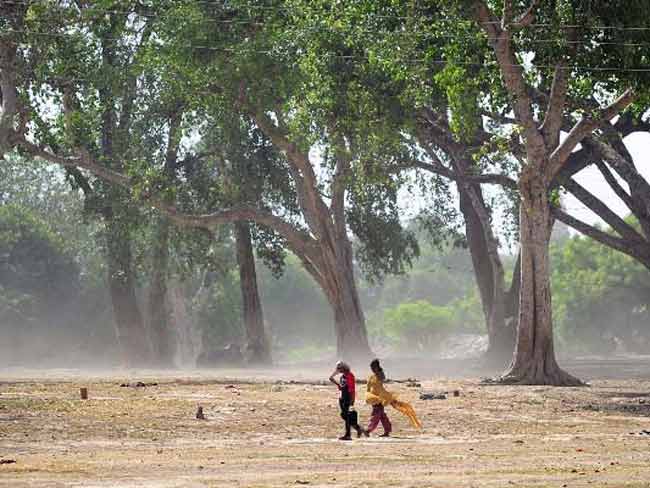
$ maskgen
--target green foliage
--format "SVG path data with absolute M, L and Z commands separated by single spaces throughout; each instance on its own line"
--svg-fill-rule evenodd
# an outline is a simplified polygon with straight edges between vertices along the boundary
M 493 169 L 514 176 L 520 164 L 510 153 L 510 142 L 522 140 L 520 131 L 496 122 L 486 125 L 485 139 L 473 140 L 484 124 L 483 110 L 505 116 L 512 111 L 493 53 L 481 28 L 471 19 L 469 0 L 410 1 L 236 0 L 225 2 L 170 0 L 156 2 L 101 0 L 93 2 L 30 2 L 21 44 L 20 97 L 30 117 L 30 135 L 39 145 L 63 156 L 76 156 L 80 147 L 110 168 L 126 172 L 137 183 L 132 194 L 74 172 L 66 176 L 78 187 L 87 182 L 86 215 L 117 215 L 123 227 L 119 236 L 139 243 L 139 263 L 144 263 L 152 236 L 145 223 L 154 213 L 134 210 L 132 198 L 143 200 L 154 194 L 189 212 L 208 212 L 239 205 L 259 206 L 304 229 L 306 217 L 300 214 L 295 183 L 284 156 L 251 121 L 252 112 L 268 113 L 298 148 L 321 155 L 318 190 L 328 200 L 328 187 L 342 154 L 352 162 L 345 182 L 348 226 L 355 236 L 356 261 L 365 273 L 364 301 L 394 337 L 416 349 L 452 326 L 476 327 L 482 317 L 469 269 L 460 274 L 457 264 L 469 268 L 467 257 L 443 248 L 451 228 L 458 223 L 453 192 L 443 178 L 420 177 L 418 183 L 430 199 L 420 220 L 442 251 L 425 248 L 416 232 L 403 226 L 397 196 L 412 183 L 400 174 L 406 162 L 428 160 L 417 130 L 424 106 L 450 126 L 455 140 L 465 144 L 474 164 L 470 173 Z M 607 100 L 631 84 L 641 96 L 633 110 L 644 111 L 648 100 L 648 74 L 634 69 L 648 65 L 650 4 L 642 0 L 560 0 L 539 3 L 535 24 L 517 31 L 511 43 L 531 85 L 547 92 L 552 81 L 550 68 L 573 51 L 567 117 L 588 113 L 591 100 Z M 65 259 L 76 261 L 85 284 L 100 281 L 103 262 L 91 236 L 101 229 L 81 225 L 78 198 L 61 190 L 62 176 L 39 178 L 40 186 L 22 186 L 32 178 L 32 170 L 0 165 L 3 266 L 2 305 L 8 313 L 29 312 L 35 287 L 46 286 L 44 276 L 75 275 Z M 616 333 L 638 334 L 647 309 L 645 272 L 627 258 L 583 240 L 573 239 L 553 250 L 556 315 L 564 344 L 588 343 L 588 339 Z M 177 269 L 190 276 L 199 268 L 219 273 L 220 281 L 212 287 L 213 300 L 201 313 L 208 343 L 237 339 L 241 333 L 239 292 L 227 226 L 216 237 L 203 231 L 172 232 L 173 257 Z M 288 274 L 278 283 L 265 271 L 267 309 L 278 344 L 295 344 L 301 336 L 331 339 L 324 325 L 332 320 L 323 297 L 293 255 L 286 257 Z M 277 277 L 285 266 L 286 242 L 272 230 L 258 225 L 253 230 L 258 255 Z M 179 159 L 169 166 L 166 152 L 171 121 L 178 120 Z M 515 212 L 517 196 L 507 192 L 488 204 Z M 616 323 L 614 301 L 625 310 L 627 333 L 610 325 Z M 567 25 L 578 25 L 573 42 L 567 42 Z M 513 1 L 517 15 L 530 3 Z M 487 1 L 498 14 L 504 2 Z M 40 197 L 43 193 L 58 193 L 61 200 Z M 463 243 L 459 232 L 452 232 L 452 241 Z M 533 109 L 542 121 L 544 105 Z M 444 164 L 449 156 L 434 148 Z M 20 286 L 29 276 L 40 278 Z
M 433 306 L 425 300 L 413 302 L 406 302 L 384 311 L 379 320 L 371 328 L 374 334 L 380 334 L 396 345 L 400 350 L 408 350 L 413 352 L 426 351 L 433 349 L 438 342 L 454 328 L 454 316 L 452 310 L 447 307 Z
M 355 253 L 361 268 L 367 278 L 371 281 L 379 281 L 386 275 L 391 274 L 395 275 L 404 274 L 418 256 L 420 252 L 418 241 L 413 231 L 404 227 L 400 219 L 399 210 L 397 203 L 397 185 L 389 179 L 386 185 L 356 183 L 350 193 L 350 205 L 347 211 L 348 225 L 358 240 L 355 243 Z
M 368 313 L 369 331 L 374 344 L 383 344 L 393 348 L 414 350 L 418 348 L 432 348 L 436 337 L 442 337 L 448 333 L 465 332 L 484 333 L 484 318 L 474 279 L 469 256 L 466 250 L 429 244 L 423 239 L 422 244 L 422 254 L 414 263 L 414 268 L 403 276 L 387 277 L 379 284 L 369 285 L 362 282 L 360 289 L 362 300 Z M 424 330 L 414 322 L 424 323 L 417 317 L 418 313 L 438 317 L 434 323 L 445 325 L 439 329 L 435 324 Z M 420 230 L 418 235 L 422 238 L 425 234 L 424 230 Z M 391 317 L 391 325 L 387 326 L 387 316 Z M 400 316 L 406 319 L 401 322 L 397 320 Z M 411 324 L 415 329 L 411 330 Z
M 46 224 L 27 209 L 11 205 L 0 206 L 0 283 L 3 293 L 1 314 L 28 321 L 43 317 L 53 307 L 58 307 L 69 302 L 78 292 L 79 269 L 73 259 L 67 252 L 61 239 L 49 230 Z
M 630 257 L 583 237 L 574 237 L 552 245 L 551 252 L 553 271 L 552 275 L 554 314 L 560 344 L 565 348 L 586 352 L 607 352 L 615 347 L 615 337 L 629 350 L 644 352 L 650 342 L 650 331 L 647 326 L 650 315 L 650 275 L 647 269 Z
M 486 333 L 485 326 L 485 317 L 483 313 L 477 288 L 472 288 L 466 295 L 458 298 L 450 302 L 448 306 L 453 312 L 455 325 L 460 330 L 464 332 L 477 333 Z
M 238 273 L 234 269 L 224 274 L 217 273 L 210 286 L 208 299 L 203 302 L 197 313 L 198 324 L 203 334 L 203 345 L 205 350 L 219 349 L 230 343 L 237 344 L 243 343 L 244 333 L 242 319 L 242 310 L 241 293 L 239 287 Z
M 18 253 L 2 254 L 0 261 L 7 264 L 12 254 L 26 264 L 10 268 L 11 272 L 0 280 L 0 298 L 3 315 L 2 323 L 9 325 L 9 340 L 0 345 L 0 353 L 9 361 L 24 361 L 24 353 L 37 354 L 45 360 L 54 359 L 59 365 L 83 357 L 98 361 L 114 359 L 115 336 L 111 321 L 111 305 L 105 283 L 105 265 L 101 248 L 96 243 L 101 227 L 95 220 L 84 221 L 84 204 L 78 190 L 72 190 L 66 179 L 66 172 L 58 167 L 7 156 L 0 168 L 0 212 L 11 217 L 4 223 L 13 222 L 14 237 L 20 225 L 29 227 L 20 231 L 20 235 L 29 240 Z M 22 290 L 5 281 L 20 272 L 20 280 L 24 285 Z M 54 256 L 46 259 L 32 255 L 38 242 L 41 249 Z M 33 249 L 27 257 L 23 254 L 29 249 Z

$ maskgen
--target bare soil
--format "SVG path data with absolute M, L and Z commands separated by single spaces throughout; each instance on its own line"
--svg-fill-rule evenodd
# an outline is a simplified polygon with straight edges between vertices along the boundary
M 387 409 L 395 427 L 393 438 L 372 437 L 346 442 L 336 440 L 342 432 L 334 388 L 317 382 L 329 374 L 329 368 L 306 373 L 296 369 L 263 373 L 248 370 L 194 373 L 114 372 L 110 374 L 63 371 L 0 373 L 0 485 L 14 488 L 72 486 L 95 487 L 285 487 L 290 486 L 339 487 L 584 487 L 650 487 L 650 361 L 601 362 L 574 362 L 572 371 L 591 378 L 591 387 L 573 388 L 482 386 L 478 377 L 417 377 L 421 387 L 410 387 L 403 382 L 388 387 L 413 404 L 425 427 L 416 431 L 395 410 Z M 460 391 L 444 400 L 419 400 L 420 392 Z M 357 385 L 362 398 L 356 404 L 363 422 L 367 421 L 370 409 L 362 402 L 363 385 Z M 79 387 L 88 387 L 89 400 L 80 400 Z M 202 406 L 206 420 L 195 419 L 198 404 Z M 158 384 L 142 387 L 119 385 L 139 382 Z

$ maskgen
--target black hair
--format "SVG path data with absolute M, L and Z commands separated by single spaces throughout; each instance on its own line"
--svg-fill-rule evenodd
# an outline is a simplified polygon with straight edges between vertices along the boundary
M 375 372 L 375 373 L 380 380 L 380 381 L 384 381 L 386 380 L 386 376 L 384 371 L 380 364 L 379 359 L 373 359 L 370 364 L 371 371 Z

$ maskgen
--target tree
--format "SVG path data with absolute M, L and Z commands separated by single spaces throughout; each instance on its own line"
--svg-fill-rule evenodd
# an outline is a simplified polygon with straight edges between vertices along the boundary
M 557 366 L 553 344 L 550 281 L 549 242 L 553 219 L 549 192 L 554 179 L 566 164 L 571 153 L 582 140 L 603 124 L 607 123 L 634 100 L 634 91 L 628 88 L 608 106 L 596 110 L 580 119 L 571 129 L 565 139 L 560 139 L 567 104 L 571 68 L 567 61 L 574 59 L 575 48 L 570 42 L 576 34 L 573 30 L 556 29 L 555 34 L 567 47 L 554 52 L 555 61 L 548 103 L 542 107 L 542 120 L 537 119 L 534 101 L 530 95 L 533 87 L 526 79 L 524 68 L 518 60 L 515 33 L 530 28 L 536 17 L 545 16 L 557 25 L 570 21 L 558 6 L 544 9 L 535 1 L 517 17 L 515 5 L 509 1 L 504 1 L 501 18 L 497 18 L 488 4 L 482 1 L 472 1 L 471 5 L 474 20 L 485 33 L 500 69 L 504 86 L 510 97 L 515 119 L 521 128 L 521 137 L 525 153 L 525 161 L 518 182 L 521 203 L 519 220 L 521 252 L 521 285 L 519 307 L 519 320 L 515 354 L 512 365 L 500 381 L 513 383 L 567 385 L 577 385 L 581 382 Z
M 465 221 L 465 239 L 471 252 L 489 336 L 488 360 L 503 363 L 511 357 L 514 341 L 514 326 L 505 320 L 514 315 L 517 282 L 507 289 L 499 249 L 500 244 L 492 227 L 492 210 L 484 198 L 480 183 L 498 183 L 510 189 L 517 186 L 515 181 L 502 174 L 478 174 L 487 168 L 487 146 L 495 146 L 496 135 L 483 126 L 480 95 L 492 88 L 493 80 L 475 67 L 462 68 L 454 63 L 454 53 L 448 48 L 448 36 L 459 36 L 461 32 L 432 20 L 445 13 L 430 5 L 414 5 L 410 2 L 350 2 L 331 10 L 329 2 L 294 2 L 293 14 L 300 29 L 301 48 L 312 62 L 316 86 L 321 79 L 332 80 L 318 96 L 324 99 L 344 85 L 351 93 L 345 101 L 355 109 L 337 107 L 338 113 L 353 113 L 350 123 L 356 131 L 364 135 L 364 167 L 371 167 L 372 171 L 355 169 L 355 178 L 367 180 L 376 186 L 387 173 L 403 174 L 415 170 L 434 176 L 426 188 L 432 195 L 430 226 L 435 239 L 440 240 L 452 212 L 440 210 L 449 207 L 452 199 L 444 182 L 455 183 L 460 197 L 460 209 Z M 464 45 L 457 49 L 464 55 L 484 47 L 464 31 Z M 473 80 L 470 89 L 459 91 L 460 80 Z M 448 67 L 438 59 L 444 56 L 451 59 Z M 342 84 L 341 80 L 352 79 L 355 83 Z M 316 22 L 319 29 L 308 28 Z M 328 56 L 320 55 L 335 50 Z
M 403 93 L 416 92 L 413 114 L 418 115 L 411 127 L 412 137 L 426 153 L 424 158 L 415 150 L 412 166 L 426 169 L 457 182 L 466 221 L 469 244 L 474 251 L 477 273 L 488 325 L 501 323 L 507 309 L 518 309 L 520 338 L 512 368 L 502 380 L 516 382 L 577 383 L 558 368 L 552 353 L 550 295 L 548 288 L 548 240 L 551 230 L 551 194 L 557 183 L 585 166 L 577 155 L 571 153 L 579 142 L 597 130 L 608 130 L 607 122 L 635 98 L 627 87 L 635 85 L 633 77 L 612 73 L 624 57 L 611 38 L 611 29 L 601 27 L 611 21 L 606 2 L 541 5 L 534 1 L 517 20 L 512 12 L 522 6 L 508 1 L 498 5 L 494 2 L 439 2 L 423 6 L 384 4 L 369 6 L 390 19 L 383 24 L 380 38 L 373 37 L 368 57 L 386 65 L 386 57 L 381 55 L 382 40 L 402 63 L 391 64 L 394 78 L 407 86 Z M 526 207 L 519 207 L 520 238 L 526 253 L 517 263 L 518 275 L 529 280 L 522 289 L 517 279 L 506 293 L 498 252 L 498 242 L 490 228 L 490 212 L 486 207 L 478 183 L 496 183 L 518 192 L 517 201 L 525 196 Z M 503 160 L 513 159 L 520 164 L 519 181 L 511 179 L 512 173 L 491 174 L 487 170 L 485 153 L 491 153 Z M 625 94 L 602 110 L 591 96 L 610 97 L 616 89 Z M 570 65 L 572 59 L 577 62 L 605 64 L 600 75 L 589 72 L 589 67 Z M 593 46 L 590 29 L 606 31 L 607 42 Z M 519 307 L 507 307 L 503 298 L 520 295 Z M 414 78 L 429 89 L 419 91 L 406 81 Z M 360 30 L 376 24 L 371 12 Z M 502 19 L 493 15 L 491 7 L 504 9 Z M 560 130 L 568 131 L 569 137 L 560 144 Z M 550 40 L 538 41 L 540 31 Z M 552 76 L 548 76 L 548 65 L 555 66 Z M 632 58 L 641 60 L 637 47 Z M 495 59 L 498 72 L 490 69 Z M 438 84 L 425 84 L 432 77 Z M 542 20 L 533 26 L 535 15 Z M 523 63 L 519 60 L 530 58 L 533 62 Z M 362 3 L 355 3 L 353 9 L 359 9 Z M 491 331 L 504 330 L 491 325 Z M 600 11 L 593 17 L 591 8 Z M 467 11 L 475 14 L 467 20 Z
M 220 224 L 239 220 L 250 221 L 268 227 L 283 236 L 291 250 L 296 254 L 323 289 L 334 312 L 339 353 L 345 356 L 370 355 L 365 328 L 365 321 L 358 298 L 352 264 L 352 249 L 347 232 L 345 216 L 346 179 L 354 154 L 346 145 L 334 119 L 319 126 L 320 141 L 336 149 L 328 199 L 323 197 L 314 164 L 309 155 L 309 138 L 299 137 L 288 129 L 290 120 L 285 111 L 300 92 L 286 93 L 280 79 L 277 84 L 282 90 L 269 98 L 269 88 L 259 76 L 259 55 L 249 51 L 249 31 L 243 31 L 231 18 L 245 14 L 244 10 L 230 9 L 212 5 L 190 3 L 177 6 L 169 12 L 176 15 L 190 14 L 188 25 L 191 32 L 169 32 L 166 26 L 161 27 L 153 47 L 160 41 L 181 59 L 186 57 L 185 47 L 207 32 L 217 44 L 227 41 L 233 46 L 226 56 L 211 49 L 212 56 L 204 56 L 203 62 L 185 71 L 185 66 L 177 66 L 179 72 L 186 74 L 198 100 L 203 100 L 199 86 L 215 86 L 211 80 L 216 68 L 222 68 L 226 75 L 218 89 L 220 103 L 235 106 L 241 115 L 248 117 L 286 158 L 288 171 L 292 178 L 303 220 L 309 231 L 299 222 L 288 220 L 266 209 L 248 206 L 233 208 L 207 215 L 193 215 L 181 212 L 164 198 L 150 195 L 147 178 L 133 179 L 126 176 L 128 153 L 116 154 L 111 131 L 117 115 L 115 103 L 108 86 L 98 90 L 104 107 L 100 117 L 103 125 L 102 152 L 92 151 L 74 139 L 64 147 L 43 139 L 34 144 L 26 136 L 25 127 L 8 129 L 6 140 L 32 156 L 66 166 L 86 169 L 103 179 L 126 188 L 141 187 L 139 193 L 178 224 L 210 228 Z M 64 94 L 61 112 L 66 114 L 67 124 L 62 128 L 70 135 L 81 137 L 79 114 L 94 107 L 74 107 L 74 96 L 58 83 L 57 88 Z M 126 14 L 136 16 L 128 21 L 142 28 L 133 41 L 119 46 L 131 46 L 146 42 L 147 20 L 139 20 L 138 4 L 135 9 L 117 10 L 107 17 L 109 23 Z M 264 23 L 269 28 L 256 31 L 256 47 L 273 40 L 274 18 Z M 284 70 L 284 58 L 267 55 L 263 64 L 278 73 Z M 39 80 L 26 78 L 19 81 L 13 80 L 9 90 L 16 94 L 18 85 L 27 95 L 27 86 L 38 85 Z M 118 106 L 129 108 L 134 101 L 127 91 Z M 221 31 L 214 31 L 212 22 L 227 22 L 230 27 Z M 129 122 L 128 110 L 119 111 L 120 121 Z M 121 33 L 113 31 L 104 40 L 114 42 Z M 124 306 L 119 309 L 128 315 L 135 315 L 133 308 Z M 109 77 L 110 81 L 120 86 L 123 80 Z M 278 107 L 277 98 L 284 99 L 285 108 Z M 122 138 L 119 149 L 123 149 L 129 145 Z M 9 117 L 13 122 L 18 110 L 13 110 Z M 124 248 L 113 254 L 128 255 Z M 63 79 L 68 82 L 75 81 L 69 74 Z M 137 147 L 137 138 L 128 142 Z M 215 104 L 216 113 L 224 105 Z M 117 159 L 120 164 L 105 164 Z M 137 76 L 129 76 L 128 80 L 137 80 Z M 144 109 L 151 105 L 143 101 Z
M 556 218 L 600 243 L 626 254 L 650 269 L 650 185 L 637 169 L 634 160 L 625 145 L 623 138 L 635 132 L 647 132 L 650 127 L 642 118 L 642 113 L 635 114 L 627 111 L 615 123 L 604 128 L 603 136 L 585 138 L 582 149 L 572 154 L 570 159 L 581 168 L 592 164 L 596 166 L 613 191 L 627 207 L 637 226 L 623 219 L 604 202 L 569 176 L 561 174 L 557 181 L 561 186 L 607 223 L 613 232 L 606 232 L 594 225 L 588 224 L 570 215 L 570 213 L 558 207 L 554 208 L 553 213 Z
M 570 239 L 551 245 L 551 257 L 554 265 L 552 277 L 554 294 L 554 308 L 556 312 L 558 333 L 565 349 L 592 352 L 609 353 L 620 345 L 631 351 L 645 353 L 649 339 L 648 318 L 648 301 L 650 297 L 650 277 L 646 268 L 629 256 L 587 237 L 575 236 Z M 612 229 L 599 229 L 603 232 L 611 234 Z M 632 222 L 633 218 L 628 217 L 625 221 Z
M 199 171 L 195 168 L 185 171 L 204 204 L 210 201 L 210 206 L 218 208 L 240 206 L 279 206 L 289 213 L 297 213 L 295 206 L 295 194 L 290 187 L 289 179 L 284 173 L 284 161 L 265 137 L 249 120 L 236 115 L 217 124 L 215 120 L 206 135 L 206 152 L 212 155 L 205 158 L 205 164 Z M 257 276 L 253 249 L 254 239 L 259 253 L 277 276 L 283 271 L 284 255 L 281 238 L 270 230 L 258 226 L 254 227 L 248 222 L 238 221 L 233 224 L 233 229 L 239 273 L 239 283 L 242 296 L 242 316 L 246 337 L 246 354 L 250 363 L 265 364 L 271 363 L 271 344 L 266 331 L 261 299 L 258 291 Z
M 0 321 L 7 336 L 2 345 L 5 363 L 20 362 L 26 352 L 38 350 L 38 336 L 48 336 L 49 330 L 67 326 L 71 315 L 64 312 L 68 309 L 76 309 L 74 302 L 79 300 L 80 294 L 79 268 L 61 236 L 56 235 L 33 209 L 11 203 L 0 205 Z

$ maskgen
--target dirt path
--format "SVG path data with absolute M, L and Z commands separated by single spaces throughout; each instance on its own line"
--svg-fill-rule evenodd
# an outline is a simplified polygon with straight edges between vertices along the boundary
M 11 464 L 0 464 L 0 485 L 14 488 L 72 486 L 95 487 L 199 487 L 208 486 L 261 487 L 300 486 L 395 487 L 508 487 L 650 486 L 650 435 L 641 432 L 650 430 L 650 381 L 636 380 L 594 381 L 591 388 L 565 389 L 539 387 L 484 387 L 476 379 L 423 381 L 420 388 L 390 385 L 405 400 L 412 401 L 425 426 L 422 431 L 413 430 L 397 412 L 387 409 L 396 429 L 393 439 L 370 438 L 345 443 L 334 440 L 341 432 L 333 388 L 319 385 L 248 382 L 224 384 L 223 377 L 175 379 L 169 376 L 130 379 L 159 383 L 145 388 L 119 387 L 124 378 L 85 379 L 72 374 L 63 379 L 50 376 L 47 381 L 14 377 L 0 379 L 0 461 L 16 460 Z M 460 389 L 460 397 L 427 401 L 419 400 L 420 390 L 450 391 Z M 79 386 L 89 386 L 90 400 L 79 400 Z M 194 419 L 197 404 L 203 405 L 207 420 Z M 367 420 L 369 408 L 358 404 L 363 421 Z

